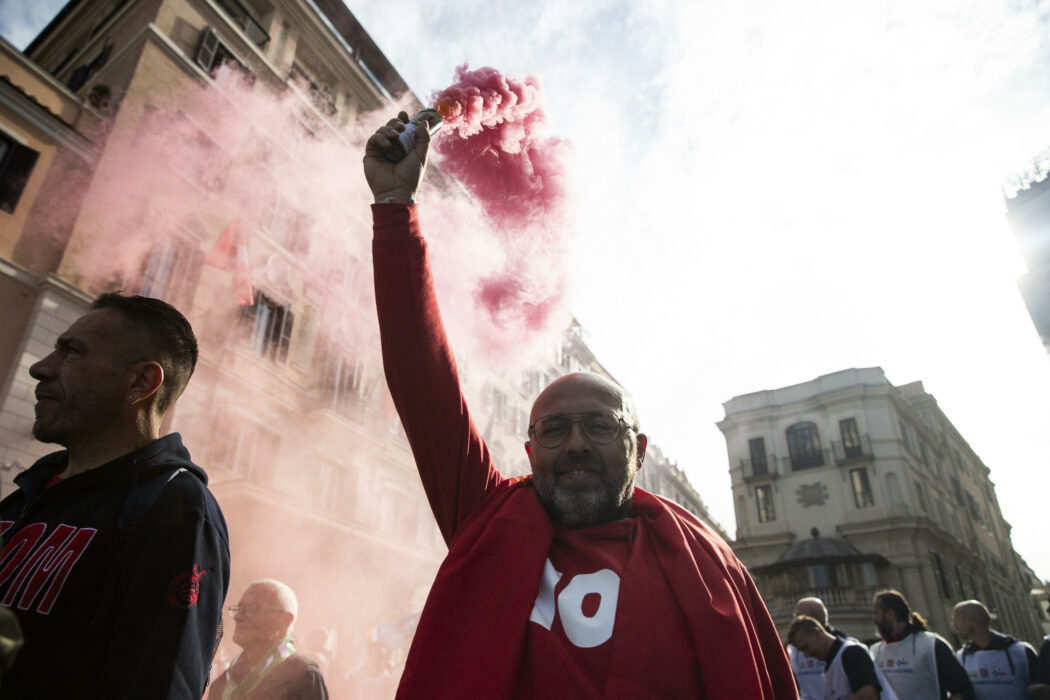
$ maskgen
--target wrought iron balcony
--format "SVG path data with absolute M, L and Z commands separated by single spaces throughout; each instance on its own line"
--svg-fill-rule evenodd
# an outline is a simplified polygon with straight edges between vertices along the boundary
M 756 480 L 773 479 L 778 478 L 780 475 L 778 468 L 778 458 L 774 455 L 767 455 L 764 460 L 741 459 L 741 466 L 743 470 L 744 478 L 745 482 L 751 482 Z
M 832 451 L 836 464 L 843 464 L 857 460 L 870 459 L 873 457 L 869 436 L 865 434 L 860 436 L 859 442 L 855 444 L 847 444 L 841 441 L 832 441 Z
M 238 0 L 216 0 L 217 4 L 225 11 L 244 32 L 247 36 L 260 50 L 264 49 L 270 39 L 269 35 L 246 7 Z
M 792 455 L 789 459 L 790 465 L 793 472 L 822 467 L 828 465 L 828 452 L 826 448 L 816 450 L 812 450 Z

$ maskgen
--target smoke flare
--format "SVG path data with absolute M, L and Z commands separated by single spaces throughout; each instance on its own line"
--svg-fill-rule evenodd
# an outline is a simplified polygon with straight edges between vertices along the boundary
M 433 147 L 441 157 L 442 169 L 457 178 L 482 205 L 506 252 L 504 267 L 480 280 L 474 297 L 501 327 L 518 320 L 529 329 L 544 328 L 565 292 L 567 242 L 566 231 L 566 159 L 571 149 L 567 141 L 545 136 L 546 123 L 541 84 L 533 75 L 521 80 L 504 75 L 489 66 L 471 71 L 465 63 L 456 69 L 454 84 L 430 98 L 442 114 L 446 126 Z

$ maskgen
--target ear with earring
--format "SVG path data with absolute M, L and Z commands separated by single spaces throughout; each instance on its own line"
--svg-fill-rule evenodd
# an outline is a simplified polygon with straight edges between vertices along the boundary
M 138 395 L 136 394 L 129 394 L 127 397 L 127 401 L 130 403 L 134 402 L 138 399 Z

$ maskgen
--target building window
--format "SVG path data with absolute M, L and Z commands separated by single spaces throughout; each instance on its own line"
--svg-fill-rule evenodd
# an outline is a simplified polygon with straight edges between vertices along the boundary
M 571 366 L 571 356 L 567 347 L 560 343 L 556 347 L 555 364 L 565 370 L 569 370 Z
M 246 5 L 252 5 L 238 0 L 218 0 L 217 5 L 222 8 L 231 19 L 233 24 L 240 28 L 244 33 L 260 50 L 264 50 L 270 39 L 268 34 Z
M 298 86 L 300 90 L 307 94 L 314 107 L 321 113 L 330 117 L 336 115 L 338 111 L 335 94 L 329 82 L 314 75 L 312 70 L 295 61 L 290 69 L 289 80 Z
M 970 492 L 966 490 L 965 496 L 972 519 L 979 524 L 983 526 L 984 522 L 979 504 Z
M 72 92 L 76 92 L 87 83 L 91 76 L 97 73 L 107 62 L 114 45 L 110 42 L 106 42 L 97 55 L 89 62 L 80 65 L 71 72 L 70 77 L 67 82 L 67 86 Z
M 506 395 L 492 384 L 486 384 L 483 391 L 483 403 L 484 407 L 493 417 L 493 422 L 497 422 L 505 420 L 508 415 L 508 404 Z
M 287 363 L 294 321 L 294 315 L 289 308 L 282 306 L 262 293 L 257 291 L 255 295 L 255 302 L 253 306 L 243 308 L 242 317 L 252 323 L 249 339 L 249 345 L 252 351 L 260 356 L 282 364 Z
M 918 482 L 915 482 L 915 489 L 919 505 L 923 512 L 928 512 L 928 510 L 922 485 Z
M 215 440 L 212 446 L 213 462 L 218 466 L 257 482 L 267 484 L 272 483 L 275 475 L 280 444 L 278 435 L 256 425 L 245 423 L 229 431 L 217 431 Z
M 955 575 L 955 579 L 958 592 L 960 597 L 966 597 L 962 574 L 958 564 L 953 565 Z
M 928 471 L 930 468 L 930 463 L 925 445 L 925 443 L 920 440 L 919 442 L 920 454 L 922 460 Z
M 910 436 L 909 431 L 907 425 L 903 421 L 899 421 L 899 428 L 901 432 L 902 440 L 907 449 L 912 450 L 912 445 Z
M 938 580 L 942 596 L 949 599 L 953 597 L 949 580 L 947 576 L 943 562 L 939 554 L 932 551 L 932 557 L 934 569 Z
M 861 439 L 856 421 L 853 417 L 839 421 L 840 433 L 843 446 L 844 456 L 848 459 L 859 458 L 862 454 Z
M 245 75 L 249 77 L 250 73 L 247 69 L 219 39 L 217 34 L 208 26 L 203 32 L 200 44 L 194 61 L 212 78 L 216 77 L 220 68 L 228 63 L 239 69 Z
M 823 466 L 824 462 L 817 426 L 811 422 L 804 422 L 793 425 L 787 429 L 787 438 L 793 471 Z
M 752 475 L 759 476 L 768 474 L 768 466 L 767 457 L 764 444 L 764 438 L 754 438 L 749 440 L 749 448 L 752 471 Z
M 870 562 L 863 562 L 860 567 L 862 582 L 864 586 L 873 587 L 877 585 L 878 583 L 877 575 L 874 563 Z
M 38 152 L 19 143 L 0 131 L 0 210 L 13 214 L 39 155 Z
M 360 359 L 352 357 L 347 353 L 339 351 L 333 342 L 332 349 L 325 358 L 321 386 L 322 393 L 329 399 L 329 408 L 344 415 L 353 412 L 363 406 L 368 392 L 365 380 L 365 364 Z
M 166 300 L 178 307 L 188 307 L 191 301 L 190 296 L 197 283 L 202 257 L 197 247 L 188 241 L 177 238 L 160 239 L 154 246 L 146 263 L 138 293 L 143 296 Z
M 319 476 L 317 492 L 318 505 L 325 511 L 335 511 L 341 502 L 340 491 L 341 471 L 337 465 L 330 463 L 321 463 L 319 470 Z
M 516 435 L 519 439 L 526 440 L 528 439 L 528 424 L 529 415 L 527 411 L 519 407 L 516 407 L 514 412 L 516 416 L 515 422 L 513 427 Z
M 758 511 L 758 518 L 759 522 L 770 522 L 776 519 L 772 493 L 772 487 L 768 485 L 756 487 L 755 492 Z
M 874 506 L 874 501 L 866 468 L 859 468 L 850 471 L 850 476 L 855 504 L 857 508 L 864 508 Z
M 296 256 L 302 256 L 308 252 L 310 232 L 315 223 L 312 215 L 290 207 L 282 197 L 276 195 L 262 203 L 259 228 L 282 248 Z M 347 282 L 352 285 L 357 269 L 352 269 L 347 272 Z

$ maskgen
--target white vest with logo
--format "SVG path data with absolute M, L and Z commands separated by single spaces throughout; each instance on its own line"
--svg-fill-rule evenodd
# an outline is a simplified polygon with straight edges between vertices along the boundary
M 877 669 L 882 672 L 898 696 L 910 700 L 941 700 L 934 647 L 938 636 L 926 631 L 913 631 L 900 641 L 889 643 L 880 641 L 872 645 L 870 652 Z
M 957 651 L 956 656 L 965 669 L 973 685 L 978 700 L 1023 700 L 1028 699 L 1029 671 L 1025 647 L 1021 642 L 1015 642 L 1006 649 L 982 650 L 964 654 L 964 649 Z
M 842 639 L 842 645 L 823 675 L 824 695 L 825 700 L 847 700 L 853 693 L 849 680 L 842 663 L 842 655 L 847 648 L 853 646 L 864 646 L 852 638 Z M 883 673 L 875 666 L 875 675 L 881 687 L 880 700 L 899 700 L 897 695 Z
M 823 680 L 824 662 L 807 656 L 790 643 L 787 648 L 793 671 L 799 686 L 800 700 L 821 700 L 824 696 Z

